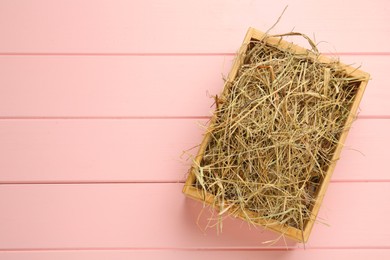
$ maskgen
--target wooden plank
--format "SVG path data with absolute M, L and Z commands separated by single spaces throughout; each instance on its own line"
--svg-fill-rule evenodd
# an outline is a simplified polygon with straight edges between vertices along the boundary
M 136 249 L 161 248 L 192 249 L 244 249 L 273 248 L 286 249 L 286 244 L 282 241 L 273 245 L 262 243 L 275 238 L 275 234 L 253 228 L 249 229 L 247 225 L 236 219 L 225 219 L 223 234 L 217 235 L 215 229 L 210 229 L 203 233 L 196 224 L 202 204 L 185 198 L 181 193 L 182 184 L 113 184 L 0 185 L 0 207 L 2 211 L 0 218 L 0 250 L 38 250 L 96 249 L 100 248 L 111 249 L 119 248 Z M 316 224 L 306 248 L 389 248 L 390 228 L 385 225 L 390 213 L 390 205 L 387 201 L 390 194 L 390 183 L 331 183 L 319 215 L 321 219 L 329 225 Z M 204 226 L 210 216 L 206 211 L 200 218 L 199 226 Z M 304 246 L 287 241 L 287 246 L 301 248 Z M 370 225 L 364 224 L 374 216 L 376 221 L 370 221 Z
M 249 25 L 264 31 L 274 24 L 284 8 L 288 3 L 289 7 L 274 33 L 281 33 L 293 30 L 305 33 L 311 36 L 315 33 L 317 41 L 326 41 L 331 44 L 321 43 L 320 48 L 327 50 L 335 50 L 346 52 L 389 52 L 390 48 L 387 43 L 390 30 L 388 11 L 389 1 L 376 1 L 375 5 L 366 1 L 339 1 L 335 0 L 308 2 L 300 0 L 267 2 L 246 0 L 242 1 L 229 0 L 197 1 L 186 2 L 175 0 L 161 2 L 156 0 L 138 1 L 117 0 L 113 2 L 105 0 L 69 1 L 59 1 L 41 0 L 33 1 L 0 1 L 0 30 L 2 37 L 0 44 L 0 53 L 11 53 L 30 52 L 37 53 L 125 53 L 151 53 L 171 53 L 176 52 L 195 53 L 236 52 Z M 375 35 L 375 42 L 369 36 Z
M 53 181 L 57 182 L 100 181 L 175 181 L 182 180 L 189 167 L 185 159 L 181 160 L 180 157 L 183 151 L 195 146 L 199 141 L 203 130 L 198 126 L 196 120 L 173 120 L 155 119 L 149 120 L 137 119 L 135 120 L 32 120 L 22 121 L 4 120 L 0 121 L 0 164 L 2 169 L 0 174 L 1 182 L 40 182 Z
M 187 119 L 78 120 L 0 120 L 0 183 L 27 182 L 139 182 L 145 181 L 150 182 L 172 182 L 183 181 L 190 166 L 191 160 L 186 161 L 187 156 L 180 157 L 183 151 L 200 144 L 204 130 L 199 125 L 207 120 Z M 387 137 L 390 130 L 390 120 L 378 119 L 361 119 L 354 123 L 344 149 L 338 162 L 333 177 L 334 181 L 390 180 L 388 173 L 383 169 L 387 168 L 387 154 L 382 151 L 390 147 L 390 141 Z M 189 152 L 195 155 L 197 148 Z
M 121 260 L 136 259 L 140 260 L 157 259 L 186 259 L 190 260 L 207 259 L 221 259 L 232 260 L 241 259 L 254 260 L 263 259 L 310 260 L 347 259 L 352 257 L 354 259 L 388 259 L 390 256 L 390 249 L 341 249 L 291 250 L 287 251 L 255 250 L 248 251 L 242 250 L 217 250 L 213 251 L 195 250 L 184 250 L 186 251 L 167 249 L 162 250 L 96 250 L 74 251 L 32 251 L 25 252 L 21 251 L 11 252 L 0 252 L 0 258 L 4 260 L 49 260 L 53 259 L 60 260 L 76 259 L 115 260 Z
M 187 56 L 171 57 L 167 56 L 139 57 L 118 56 L 110 57 L 39 56 L 17 57 L 2 56 L 0 60 L 2 75 L 0 79 L 0 115 L 6 117 L 32 117 L 36 116 L 61 117 L 108 117 L 135 116 L 139 117 L 152 116 L 209 116 L 213 100 L 206 93 L 218 93 L 222 88 L 223 82 L 221 74 L 230 68 L 230 61 L 234 57 Z
M 210 95 L 218 94 L 222 91 L 223 85 L 222 74 L 227 75 L 234 56 L 220 56 L 0 56 L 0 70 L 3 74 L 0 78 L 0 117 L 177 117 L 210 116 L 212 108 L 213 100 Z M 339 58 L 347 63 L 354 63 L 370 73 L 373 79 L 369 83 L 361 104 L 360 116 L 390 116 L 390 104 L 387 99 L 390 94 L 390 88 L 388 88 L 386 68 L 390 66 L 390 56 L 368 56 L 344 55 Z

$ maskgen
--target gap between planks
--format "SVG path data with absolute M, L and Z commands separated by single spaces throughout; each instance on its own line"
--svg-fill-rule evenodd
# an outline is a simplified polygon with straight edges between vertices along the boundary
M 208 252 L 217 251 L 286 251 L 284 252 L 293 251 L 303 251 L 326 250 L 386 250 L 390 250 L 390 246 L 362 246 L 350 247 L 346 246 L 336 247 L 331 247 L 323 246 L 325 247 L 295 248 L 291 248 L 277 247 L 271 248 L 241 247 L 243 248 L 235 247 L 225 247 L 205 248 L 201 247 L 197 248 L 185 248 L 163 247 L 160 248 L 156 247 L 148 248 L 116 247 L 95 247 L 65 248 L 27 248 L 9 249 L 5 248 L 0 250 L 0 252 L 30 252 L 53 251 L 117 251 L 210 251 Z
M 207 120 L 211 119 L 211 116 L 9 116 L 11 117 L 4 116 L 0 116 L 0 120 L 137 120 L 141 119 L 146 120 L 156 120 L 165 119 L 169 120 L 174 119 L 183 120 L 192 119 Z M 390 115 L 358 115 L 355 119 L 390 119 Z
M 0 120 L 27 120 L 31 119 L 58 120 L 110 120 L 108 119 L 117 120 L 132 120 L 137 119 L 135 120 L 142 119 L 148 120 L 159 119 L 211 119 L 211 116 L 8 116 L 10 117 L 4 116 L 0 116 Z
M 185 182 L 184 180 L 172 181 L 160 181 L 155 181 L 22 181 L 0 182 L 0 186 L 3 185 L 85 185 L 106 184 L 184 184 Z M 338 180 L 331 180 L 330 182 L 335 184 L 340 183 L 390 183 L 390 179 L 364 179 L 354 180 L 340 179 Z
M 86 53 L 68 52 L 70 53 L 64 52 L 46 52 L 48 53 L 42 52 L 31 52 L 33 53 L 25 52 L 5 52 L 0 54 L 0 56 L 235 56 L 237 53 L 117 53 L 113 52 L 105 53 L 101 52 L 101 53 L 96 52 Z M 323 52 L 322 55 L 351 56 L 389 56 L 390 52 Z

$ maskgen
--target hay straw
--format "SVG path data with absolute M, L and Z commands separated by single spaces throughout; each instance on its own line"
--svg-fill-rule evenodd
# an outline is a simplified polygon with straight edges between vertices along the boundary
M 233 82 L 227 84 L 221 97 L 216 96 L 216 118 L 209 130 L 211 137 L 200 164 L 193 169 L 197 179 L 194 186 L 215 196 L 214 203 L 221 213 L 235 214 L 240 210 L 249 223 L 254 223 L 256 219 L 275 220 L 283 224 L 303 230 L 311 215 L 311 209 L 315 202 L 318 189 L 326 174 L 340 136 L 344 130 L 346 121 L 357 90 L 359 79 L 348 76 L 334 64 L 323 64 L 308 56 L 295 54 L 266 44 L 264 39 L 260 41 L 251 41 L 243 58 L 244 62 Z M 295 32 L 288 35 L 302 35 Z M 249 211 L 256 214 L 244 214 Z

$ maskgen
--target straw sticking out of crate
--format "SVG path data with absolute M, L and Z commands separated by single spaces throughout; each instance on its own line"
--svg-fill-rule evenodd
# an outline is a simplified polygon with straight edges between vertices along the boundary
M 334 166 L 347 131 L 351 123 L 362 94 L 362 83 L 368 79 L 367 75 L 354 70 L 335 61 L 326 60 L 318 54 L 312 41 L 305 35 L 315 52 L 307 51 L 295 46 L 287 44 L 279 38 L 271 38 L 264 34 L 256 32 L 258 37 L 247 37 L 246 41 L 221 96 L 216 99 L 217 108 L 215 114 L 191 171 L 185 192 L 191 196 L 205 201 L 223 213 L 239 216 L 250 223 L 263 225 L 301 241 L 306 240 Z M 297 33 L 290 33 L 286 35 L 304 35 Z

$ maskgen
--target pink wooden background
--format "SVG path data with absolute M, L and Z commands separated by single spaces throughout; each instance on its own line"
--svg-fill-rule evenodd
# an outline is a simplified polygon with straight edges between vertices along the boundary
M 350 0 L 303 1 L 209 0 L 196 1 L 54 0 L 0 0 L 0 259 L 204 259 L 349 259 L 390 259 L 390 177 L 389 173 L 390 91 L 388 84 L 390 61 L 390 2 L 385 0 L 362 1 Z M 199 143 L 202 138 L 202 131 L 197 124 L 207 122 L 213 102 L 209 95 L 218 94 L 222 87 L 221 74 L 228 73 L 233 57 L 250 25 L 264 31 L 273 24 L 288 3 L 287 11 L 273 33 L 283 33 L 293 29 L 315 37 L 321 51 L 333 56 L 338 55 L 342 61 L 359 65 L 373 76 L 361 104 L 360 116 L 352 128 L 320 212 L 320 220 L 326 224 L 316 224 L 305 250 L 302 245 L 282 241 L 273 245 L 262 243 L 277 237 L 271 232 L 250 228 L 239 220 L 227 219 L 221 236 L 213 229 L 203 231 L 195 225 L 202 205 L 186 198 L 180 193 L 189 163 L 180 159 L 181 152 Z M 200 218 L 201 226 L 207 219 L 207 213 Z M 298 39 L 293 39 L 297 43 L 307 45 Z

